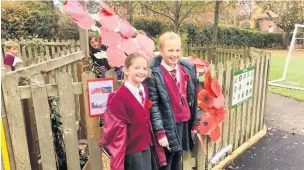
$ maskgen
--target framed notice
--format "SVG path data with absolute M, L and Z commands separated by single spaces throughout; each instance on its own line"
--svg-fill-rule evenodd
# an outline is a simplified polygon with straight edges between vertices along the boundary
M 254 80 L 254 67 L 250 67 L 248 68 L 234 72 L 233 83 L 232 101 L 231 106 L 233 107 L 243 103 L 247 101 L 252 97 Z
M 89 116 L 92 117 L 97 117 L 102 116 L 106 108 L 106 106 L 109 94 L 113 92 L 114 84 L 114 79 L 112 78 L 96 78 L 98 79 L 93 79 L 87 80 L 88 96 Z

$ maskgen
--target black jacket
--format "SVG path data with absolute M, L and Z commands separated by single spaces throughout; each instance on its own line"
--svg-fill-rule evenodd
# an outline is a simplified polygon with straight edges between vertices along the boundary
M 176 123 L 168 92 L 163 78 L 163 74 L 160 65 L 162 60 L 161 56 L 155 56 L 151 61 L 151 69 L 152 75 L 146 79 L 144 83 L 146 84 L 149 92 L 149 97 L 152 102 L 152 106 L 150 110 L 151 114 L 151 120 L 154 131 L 165 130 L 168 141 L 172 152 L 177 152 L 182 150 L 181 142 L 177 134 Z M 197 106 L 197 95 L 196 90 L 197 84 L 196 73 L 196 69 L 194 65 L 182 59 L 181 59 L 179 63 L 184 69 L 186 73 L 191 74 L 191 79 L 187 85 L 187 99 L 188 103 L 191 113 L 191 118 L 188 123 L 189 127 L 189 134 L 191 136 L 191 131 L 193 123 L 199 123 L 201 116 L 199 108 Z M 194 144 L 191 137 L 189 135 L 190 143 L 190 148 L 192 151 Z

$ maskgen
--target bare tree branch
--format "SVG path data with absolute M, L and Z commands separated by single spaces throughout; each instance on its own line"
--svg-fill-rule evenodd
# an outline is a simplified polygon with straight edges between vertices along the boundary
M 192 10 L 195 6 L 194 4 L 190 9 L 182 18 L 179 22 L 181 23 L 187 18 L 185 17 L 189 17 L 188 16 L 192 11 Z
M 164 16 L 168 18 L 174 22 L 174 18 L 164 13 L 157 11 L 152 8 L 151 8 L 147 5 L 141 2 L 139 2 L 143 7 L 151 11 Z

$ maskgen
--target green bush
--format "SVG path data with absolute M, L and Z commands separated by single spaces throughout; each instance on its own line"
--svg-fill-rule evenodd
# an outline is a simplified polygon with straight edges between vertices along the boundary
M 155 18 L 150 18 L 136 17 L 138 18 L 134 18 L 134 25 L 133 25 L 137 30 L 141 30 L 145 31 L 148 36 L 150 37 L 154 37 L 154 38 L 158 36 L 162 33 L 168 30 L 169 26 L 166 24 Z
M 230 27 L 219 25 L 218 30 L 217 44 L 224 45 L 247 46 L 259 48 L 282 48 L 283 44 L 282 33 L 275 33 L 259 32 L 246 29 L 243 29 L 235 27 Z M 199 28 L 189 25 L 191 26 L 184 26 L 184 28 L 186 28 L 189 35 L 187 40 L 191 43 L 198 44 L 210 44 L 212 41 L 212 34 L 213 30 L 211 25 L 206 26 L 205 28 L 201 30 Z
M 10 2 L 6 1 L 0 3 L 2 4 L 1 11 L 2 16 L 1 17 L 1 36 L 4 38 L 17 38 L 22 37 L 26 38 L 30 37 L 49 38 L 53 38 L 57 21 L 57 17 L 54 14 L 54 8 L 52 3 L 48 2 L 38 2 L 40 1 L 34 2 L 35 1 L 27 2 Z

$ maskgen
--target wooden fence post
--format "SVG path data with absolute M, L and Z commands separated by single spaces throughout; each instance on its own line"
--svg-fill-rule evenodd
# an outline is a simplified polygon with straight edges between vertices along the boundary
M 54 148 L 52 131 L 51 126 L 50 110 L 48 102 L 47 89 L 46 91 L 45 81 L 43 76 L 39 74 L 35 74 L 31 79 L 31 91 L 32 95 L 36 121 L 37 129 L 39 140 L 40 150 L 41 160 L 42 166 L 44 170 L 52 170 L 56 169 L 55 153 Z
M 62 119 L 64 140 L 65 144 L 67 161 L 68 169 L 79 170 L 80 170 L 79 151 L 75 149 L 78 148 L 78 140 L 76 124 L 75 113 L 75 107 L 74 96 L 72 86 L 72 77 L 68 74 L 70 73 L 62 72 L 58 74 L 58 82 L 57 80 L 58 87 L 58 91 L 60 102 L 60 112 Z
M 87 80 L 93 78 L 95 78 L 95 75 L 91 72 L 84 72 L 82 76 L 83 89 L 83 93 L 85 106 L 85 116 L 87 128 L 87 136 L 89 152 L 90 169 L 93 170 L 102 170 L 101 155 L 101 151 L 99 147 L 98 146 L 98 142 L 100 139 L 99 122 L 99 118 L 97 117 L 95 118 L 89 117 L 88 109 L 89 109 L 87 92 L 88 94 Z
M 5 106 L 7 113 L 7 117 L 9 125 L 9 129 L 11 134 L 11 138 L 13 149 L 16 168 L 16 170 L 30 170 L 31 168 L 30 160 L 27 141 L 25 128 L 24 117 L 23 113 L 21 100 L 19 95 L 18 86 L 18 77 L 11 75 L 7 75 L 2 78 L 3 94 L 4 100 L 6 105 Z

